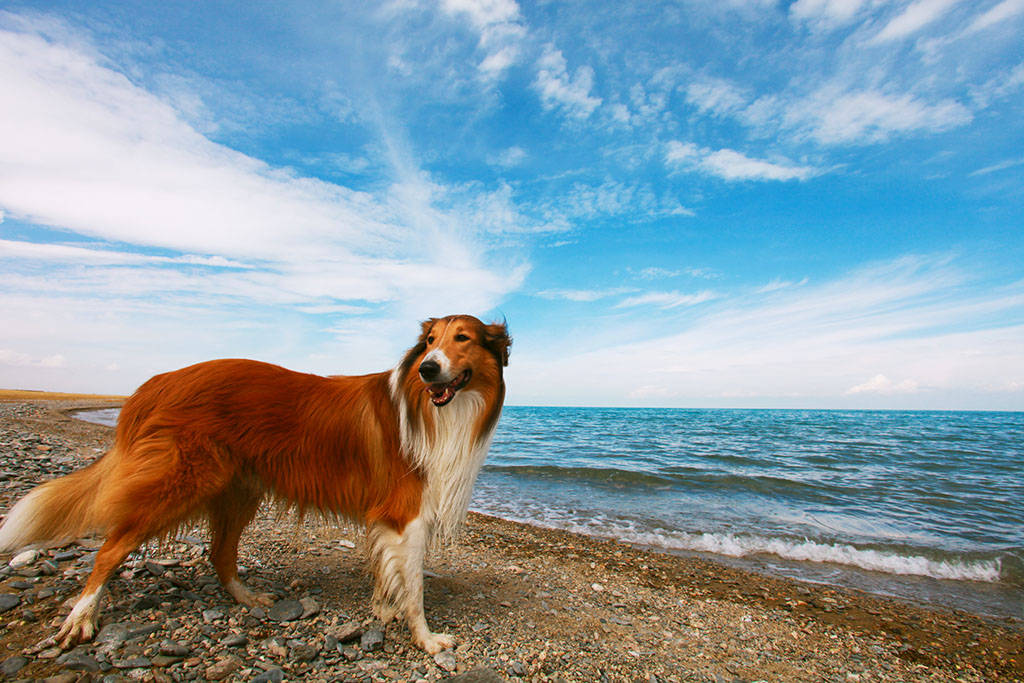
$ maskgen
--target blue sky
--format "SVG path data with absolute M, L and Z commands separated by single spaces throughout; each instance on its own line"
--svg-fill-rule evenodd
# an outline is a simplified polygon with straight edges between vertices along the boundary
M 508 320 L 515 340 L 508 376 L 510 404 L 1024 409 L 1024 0 L 735 0 L 626 3 L 406 0 L 378 3 L 117 3 L 5 3 L 0 27 L 0 387 L 127 393 L 154 373 L 213 357 L 253 357 L 321 374 L 370 372 L 393 366 L 424 318 L 459 311 Z

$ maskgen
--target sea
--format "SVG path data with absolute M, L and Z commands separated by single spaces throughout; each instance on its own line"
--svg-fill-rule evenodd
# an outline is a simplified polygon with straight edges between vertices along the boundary
M 836 585 L 922 604 L 1001 618 L 1024 619 L 1024 412 L 963 412 L 589 408 L 507 406 L 503 412 L 489 456 L 475 486 L 471 510 L 542 527 L 562 529 L 666 553 L 701 556 L 753 571 L 815 583 Z M 95 411 L 78 417 L 113 424 L 117 411 Z

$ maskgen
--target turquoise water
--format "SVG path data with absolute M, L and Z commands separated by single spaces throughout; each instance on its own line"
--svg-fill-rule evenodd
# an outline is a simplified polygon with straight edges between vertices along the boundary
M 489 457 L 476 486 L 471 509 L 537 525 L 560 528 L 674 553 L 700 553 L 748 568 L 809 581 L 837 584 L 925 603 L 986 614 L 1024 618 L 1024 413 L 856 411 L 622 409 L 512 407 L 504 410 Z M 116 421 L 117 410 L 79 416 L 111 425 Z
M 1024 413 L 760 410 L 700 410 L 506 407 L 488 461 L 480 476 L 471 507 L 479 512 L 675 552 L 705 553 L 776 574 L 843 585 L 983 613 L 1024 617 Z

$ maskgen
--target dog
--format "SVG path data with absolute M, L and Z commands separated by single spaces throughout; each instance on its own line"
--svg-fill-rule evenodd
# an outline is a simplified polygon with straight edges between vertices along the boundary
M 271 606 L 270 596 L 253 594 L 237 576 L 237 553 L 240 536 L 266 497 L 301 513 L 312 511 L 365 524 L 375 584 L 372 608 L 384 623 L 403 615 L 415 644 L 432 655 L 455 644 L 452 636 L 429 631 L 423 608 L 423 561 L 430 544 L 454 537 L 464 520 L 475 480 L 490 447 L 504 402 L 504 372 L 512 342 L 505 322 L 487 325 L 467 314 L 423 321 L 418 341 L 391 371 L 359 376 L 317 376 L 251 360 L 230 359 L 210 361 L 152 377 L 123 404 L 112 449 L 90 466 L 34 488 L 12 508 L 0 530 L 0 553 L 35 544 L 57 544 L 95 531 L 105 537 L 83 590 L 60 629 L 49 641 L 65 649 L 94 638 L 104 586 L 122 561 L 148 539 L 169 537 L 182 527 L 205 518 L 211 530 L 210 559 L 225 590 L 243 606 Z

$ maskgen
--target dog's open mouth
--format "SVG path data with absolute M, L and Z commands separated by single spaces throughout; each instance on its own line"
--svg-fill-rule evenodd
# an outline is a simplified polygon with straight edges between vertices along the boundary
M 426 388 L 434 405 L 439 407 L 447 404 L 455 397 L 456 393 L 467 384 L 471 376 L 471 370 L 466 370 L 450 382 L 442 384 L 441 383 L 429 384 Z

